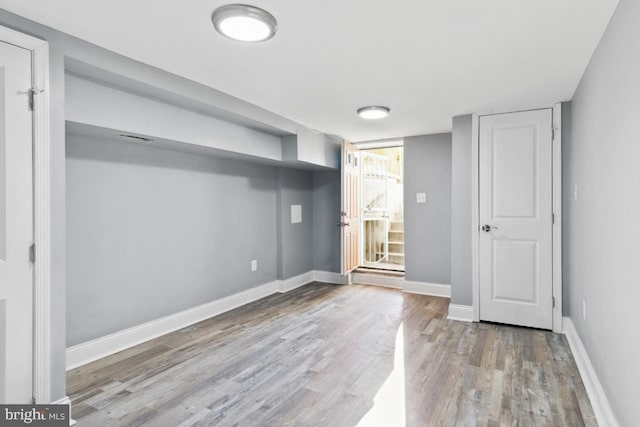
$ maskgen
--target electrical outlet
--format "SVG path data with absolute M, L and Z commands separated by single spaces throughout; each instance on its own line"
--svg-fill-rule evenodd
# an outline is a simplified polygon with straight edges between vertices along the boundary
M 586 322 L 587 316 L 586 302 L 584 299 L 582 302 L 582 310 L 583 320 L 585 320 Z
M 251 263 L 251 271 L 257 271 L 258 266 L 257 261 L 258 260 L 252 260 Z

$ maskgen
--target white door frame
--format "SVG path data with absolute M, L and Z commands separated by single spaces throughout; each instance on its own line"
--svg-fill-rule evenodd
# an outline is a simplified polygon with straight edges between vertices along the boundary
M 553 236 L 553 277 L 552 282 L 555 305 L 553 309 L 553 332 L 562 333 L 562 203 L 562 150 L 562 125 L 561 120 L 562 106 L 559 102 L 553 108 L 553 127 L 554 131 L 553 148 L 553 170 L 552 174 L 553 186 L 553 207 L 554 221 L 552 230 Z M 479 235 L 480 231 L 479 212 L 479 119 L 483 114 L 473 114 L 472 121 L 472 249 L 473 322 L 480 322 L 479 246 Z
M 51 402 L 50 365 L 50 338 L 51 332 L 50 309 L 50 271 L 51 266 L 50 235 L 50 138 L 49 115 L 50 111 L 49 98 L 49 46 L 46 41 L 0 26 L 0 40 L 32 52 L 32 88 L 35 89 L 33 119 L 34 226 L 35 259 L 34 270 L 34 293 L 33 310 L 34 320 L 33 343 L 33 396 L 37 403 L 47 404 Z

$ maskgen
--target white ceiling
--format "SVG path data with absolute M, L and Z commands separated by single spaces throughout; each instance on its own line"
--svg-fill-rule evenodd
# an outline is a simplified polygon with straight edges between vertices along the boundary
M 548 106 L 571 98 L 582 74 L 619 0 L 317 0 L 253 0 L 249 2 L 270 11 L 279 20 L 279 30 L 275 38 L 263 44 L 242 44 L 231 41 L 214 32 L 210 19 L 211 12 L 220 5 L 235 2 L 220 0 L 161 1 L 155 0 L 120 0 L 98 1 L 76 0 L 0 0 L 0 7 L 135 59 L 210 86 L 318 130 L 357 141 L 450 131 L 452 116 L 474 112 L 501 112 Z M 372 104 L 389 106 L 392 111 L 388 119 L 377 122 L 364 121 L 355 115 L 356 108 Z

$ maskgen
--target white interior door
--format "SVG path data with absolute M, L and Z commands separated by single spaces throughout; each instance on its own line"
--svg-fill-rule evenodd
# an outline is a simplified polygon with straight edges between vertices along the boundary
M 480 263 L 480 319 L 490 321 L 547 329 L 552 329 L 553 314 L 552 287 L 552 109 L 531 111 L 487 116 L 480 117 L 479 163 L 480 219 L 479 259 Z
M 360 161 L 358 148 L 344 140 L 342 150 L 341 172 L 342 178 L 341 219 L 338 225 L 341 227 L 342 274 L 345 275 L 351 272 L 357 268 L 359 263 L 360 227 Z
M 0 41 L 0 403 L 31 403 L 32 393 L 33 272 L 29 254 L 33 238 L 32 136 L 32 115 L 29 104 L 29 90 L 31 86 L 31 52 Z

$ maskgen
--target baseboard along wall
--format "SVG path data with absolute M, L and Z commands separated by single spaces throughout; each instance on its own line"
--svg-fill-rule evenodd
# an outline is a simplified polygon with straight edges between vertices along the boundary
M 364 273 L 352 273 L 352 283 L 389 287 L 402 290 L 404 292 L 425 295 L 443 297 L 449 298 L 451 293 L 450 285 L 446 284 L 439 284 L 413 281 L 409 281 L 401 277 L 388 276 Z
M 450 304 L 449 307 L 447 319 L 468 322 L 473 322 L 473 306 Z
M 72 403 L 70 398 L 68 396 L 64 396 L 64 397 L 55 401 L 51 402 L 50 401 L 50 405 L 65 405 L 69 406 L 69 414 L 71 414 L 71 407 Z M 77 423 L 74 419 L 70 418 L 69 421 L 69 426 L 73 426 L 77 424 Z
M 565 334 L 578 369 L 599 425 L 609 427 L 620 427 L 609 401 L 593 366 L 586 349 L 570 317 L 563 317 L 562 321 L 563 329 L 563 333 Z
M 73 369 L 155 338 L 218 315 L 275 293 L 285 293 L 314 281 L 338 284 L 356 283 L 390 287 L 406 292 L 443 297 L 450 297 L 450 286 L 446 285 L 407 281 L 403 278 L 356 273 L 350 277 L 342 276 L 338 273 L 322 271 L 311 271 L 288 279 L 270 282 L 211 302 L 80 344 L 68 348 L 66 353 L 67 361 L 67 370 Z M 566 336 L 584 384 L 599 425 L 614 427 L 619 427 L 611 406 L 580 337 L 570 317 L 563 317 L 563 332 Z M 468 322 L 473 322 L 473 306 L 450 304 L 447 319 Z M 70 399 L 66 396 L 53 404 L 70 404 Z
M 274 281 L 192 308 L 139 325 L 98 338 L 67 348 L 66 353 L 66 368 L 70 370 L 158 337 L 183 328 L 247 304 L 275 293 L 285 293 L 314 281 L 339 284 L 346 284 L 348 279 L 337 273 L 322 271 L 311 271 L 288 279 Z

